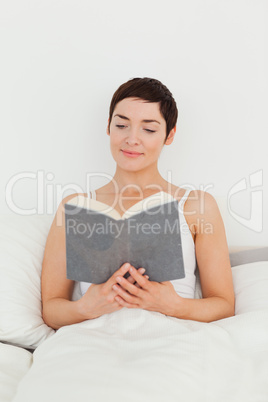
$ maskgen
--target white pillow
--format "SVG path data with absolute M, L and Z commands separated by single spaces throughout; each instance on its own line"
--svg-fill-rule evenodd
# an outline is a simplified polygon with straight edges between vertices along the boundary
M 232 268 L 233 283 L 235 295 L 235 315 L 258 310 L 268 308 L 268 261 L 259 261 L 250 263 L 233 266 Z M 202 292 L 200 280 L 199 272 L 197 268 L 196 273 L 195 299 L 199 299 L 202 298 Z
M 45 324 L 42 318 L 41 307 L 41 271 L 44 252 L 47 236 L 54 216 L 46 215 L 23 216 L 14 214 L 12 215 L 0 215 L 0 341 L 11 343 L 11 344 L 28 348 L 35 348 L 47 338 L 55 333 L 55 330 Z
M 259 261 L 236 266 L 232 267 L 233 281 L 235 296 L 235 315 L 259 310 L 268 308 L 268 261 Z

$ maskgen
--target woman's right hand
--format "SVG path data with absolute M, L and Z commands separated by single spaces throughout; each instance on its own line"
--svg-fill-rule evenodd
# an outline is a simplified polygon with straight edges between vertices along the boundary
M 80 300 L 82 307 L 83 315 L 85 315 L 85 319 L 91 319 L 96 318 L 102 315 L 111 313 L 118 310 L 122 309 L 122 306 L 113 298 L 116 296 L 116 292 L 112 288 L 113 284 L 117 284 L 116 277 L 119 276 L 124 276 L 128 271 L 131 265 L 125 262 L 107 281 L 101 284 L 91 284 L 85 293 Z M 134 285 L 135 280 L 131 275 L 126 279 Z M 137 270 L 143 275 L 143 267 Z M 140 287 L 138 284 L 136 286 Z

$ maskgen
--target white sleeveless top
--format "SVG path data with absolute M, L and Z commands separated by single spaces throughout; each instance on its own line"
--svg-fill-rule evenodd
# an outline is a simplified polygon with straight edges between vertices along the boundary
M 195 272 L 197 264 L 196 261 L 195 249 L 195 245 L 188 225 L 185 218 L 183 211 L 184 204 L 191 190 L 187 188 L 184 195 L 178 203 L 178 209 L 180 226 L 182 249 L 183 257 L 185 273 L 185 278 L 170 281 L 178 295 L 185 298 L 194 298 L 196 279 Z M 80 282 L 80 289 L 83 296 L 91 284 L 87 282 Z M 95 190 L 91 190 L 92 194 L 92 199 L 96 200 L 96 195 Z M 87 197 L 91 198 L 90 191 Z

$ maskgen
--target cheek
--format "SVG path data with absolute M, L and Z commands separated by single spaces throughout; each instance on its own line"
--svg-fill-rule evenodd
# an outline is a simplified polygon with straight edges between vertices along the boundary
M 110 135 L 110 143 L 113 144 L 120 144 L 118 143 L 122 142 L 122 135 L 114 133 Z
M 155 139 L 153 139 L 146 141 L 146 144 L 144 144 L 147 150 L 157 153 L 161 151 L 163 143 L 158 139 L 160 138 Z

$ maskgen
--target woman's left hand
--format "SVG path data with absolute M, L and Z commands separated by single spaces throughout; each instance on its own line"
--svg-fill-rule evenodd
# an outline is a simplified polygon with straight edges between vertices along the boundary
M 166 315 L 172 315 L 175 306 L 182 297 L 178 295 L 170 281 L 162 282 L 158 282 L 150 281 L 138 272 L 132 265 L 129 270 L 130 275 L 135 279 L 139 286 L 132 284 L 122 276 L 116 277 L 117 284 L 112 287 L 116 293 L 115 300 L 117 300 L 121 306 L 129 308 L 139 308 L 151 311 L 156 311 Z

